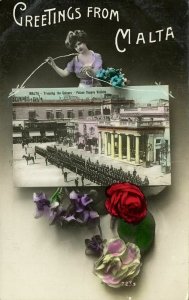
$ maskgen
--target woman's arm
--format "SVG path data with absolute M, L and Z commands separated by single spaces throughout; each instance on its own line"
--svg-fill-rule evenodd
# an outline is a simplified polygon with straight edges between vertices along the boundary
M 52 57 L 48 57 L 47 60 L 46 60 L 49 65 L 51 65 L 51 66 L 56 72 L 56 73 L 62 77 L 66 77 L 71 73 L 66 69 L 68 68 L 63 69 L 59 68 L 55 63 Z

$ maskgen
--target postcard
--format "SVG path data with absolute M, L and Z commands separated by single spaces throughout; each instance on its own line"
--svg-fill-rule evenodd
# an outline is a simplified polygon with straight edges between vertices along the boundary
M 30 0 L 12 1 L 0 0 L 0 7 L 0 71 L 0 159 L 1 171 L 0 188 L 1 192 L 0 227 L 0 264 L 1 272 L 0 299 L 65 300 L 112 300 L 116 298 L 120 300 L 188 299 L 188 194 L 188 61 L 188 3 L 184 0 L 175 1 L 103 0 L 84 1 L 78 0 Z
M 13 161 L 14 181 L 15 185 L 20 187 L 35 186 L 88 186 L 98 185 L 105 186 L 117 182 L 132 182 L 138 185 L 171 185 L 170 135 L 169 112 L 169 86 L 152 86 L 131 86 L 124 89 L 118 89 L 110 87 L 93 87 L 86 89 L 79 88 L 33 89 L 27 89 L 17 90 L 12 98 L 13 104 Z

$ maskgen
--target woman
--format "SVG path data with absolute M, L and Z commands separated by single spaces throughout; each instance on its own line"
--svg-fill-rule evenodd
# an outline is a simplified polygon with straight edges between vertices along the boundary
M 101 55 L 92 51 L 88 49 L 87 44 L 87 34 L 82 30 L 75 30 L 74 32 L 70 31 L 67 36 L 65 42 L 66 47 L 72 50 L 75 49 L 78 54 L 68 63 L 65 69 L 62 69 L 57 66 L 52 58 L 48 56 L 47 61 L 57 73 L 62 77 L 66 77 L 71 73 L 75 73 L 80 80 L 79 87 L 84 88 L 92 87 L 96 86 L 100 86 L 100 82 L 90 77 L 95 77 L 97 71 L 102 69 L 102 60 Z

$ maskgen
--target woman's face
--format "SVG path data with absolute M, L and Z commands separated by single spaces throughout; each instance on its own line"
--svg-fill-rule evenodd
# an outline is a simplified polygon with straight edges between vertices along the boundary
M 85 43 L 78 41 L 75 45 L 75 49 L 78 53 L 83 54 L 85 52 L 87 51 L 85 50 L 89 50 L 88 49 Z

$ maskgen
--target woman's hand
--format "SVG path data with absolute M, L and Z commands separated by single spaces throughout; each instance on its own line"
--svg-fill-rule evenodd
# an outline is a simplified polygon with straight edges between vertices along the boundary
M 88 66 L 84 66 L 81 70 L 81 73 L 84 75 L 88 75 L 92 77 L 95 77 L 96 75 L 95 71 L 91 68 L 93 67 Z
M 51 65 L 51 66 L 56 72 L 56 73 L 62 77 L 65 77 L 69 75 L 71 73 L 66 69 L 68 68 L 63 69 L 59 68 L 55 63 L 53 58 L 52 57 L 48 57 L 45 61 L 46 62 L 50 65 Z
M 45 61 L 54 68 L 56 65 L 53 58 L 52 57 L 48 57 Z

